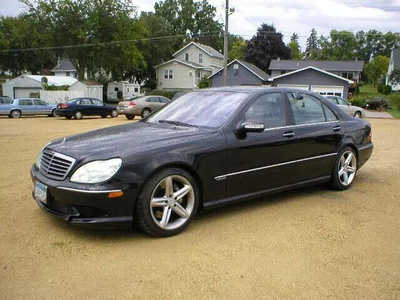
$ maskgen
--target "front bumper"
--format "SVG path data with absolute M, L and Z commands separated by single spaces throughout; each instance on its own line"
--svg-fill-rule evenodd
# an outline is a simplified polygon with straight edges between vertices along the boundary
M 135 190 L 131 190 L 128 186 L 110 190 L 109 188 L 105 189 L 99 188 L 95 190 L 91 190 L 84 186 L 75 185 L 74 187 L 67 187 L 63 186 L 65 182 L 52 180 L 45 177 L 33 166 L 31 172 L 31 177 L 34 185 L 39 182 L 47 186 L 47 198 L 46 203 L 42 202 L 34 197 L 34 193 L 31 194 L 40 208 L 45 211 L 71 224 L 83 226 L 92 226 L 109 228 L 122 227 L 130 227 L 132 223 L 133 219 L 132 215 L 134 207 L 134 200 L 136 195 Z M 109 192 L 123 191 L 122 197 L 108 198 Z

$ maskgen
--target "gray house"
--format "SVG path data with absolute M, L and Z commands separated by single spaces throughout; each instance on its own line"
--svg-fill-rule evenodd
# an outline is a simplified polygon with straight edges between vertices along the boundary
M 364 66 L 364 62 L 356 60 L 352 61 L 331 61 L 309 60 L 290 60 L 272 59 L 269 68 L 271 72 L 271 76 L 274 77 L 290 72 L 306 68 L 307 67 L 314 67 L 353 81 L 357 83 L 360 79 L 360 75 L 362 71 Z
M 333 95 L 342 97 L 346 100 L 348 98 L 349 88 L 354 82 L 351 80 L 315 67 L 310 66 L 304 68 L 270 78 L 272 86 L 301 89 L 313 91 L 322 95 Z
M 399 70 L 400 68 L 400 49 L 398 46 L 397 48 L 393 48 L 392 51 L 390 61 L 386 78 L 386 84 L 391 86 L 393 91 L 400 91 L 400 84 L 395 85 L 391 84 L 390 79 L 390 77 L 393 71 L 395 70 Z
M 76 78 L 78 77 L 77 71 L 75 67 L 73 66 L 72 62 L 68 59 L 62 59 L 58 58 L 58 60 L 57 65 L 50 71 L 53 72 L 55 76 L 66 76 Z
M 260 85 L 269 84 L 269 75 L 254 65 L 250 63 L 240 60 L 235 59 L 227 65 L 227 86 L 250 85 Z M 212 75 L 208 77 L 211 81 L 211 87 L 219 87 L 224 86 L 223 73 L 223 68 L 222 68 Z

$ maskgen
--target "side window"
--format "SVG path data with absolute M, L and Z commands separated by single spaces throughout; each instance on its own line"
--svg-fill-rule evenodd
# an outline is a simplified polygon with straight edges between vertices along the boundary
M 250 106 L 245 115 L 245 121 L 253 121 L 264 124 L 265 128 L 273 128 L 282 126 L 286 125 L 286 121 L 285 114 L 282 108 L 281 93 L 270 93 L 261 96 Z
M 92 105 L 92 103 L 90 99 L 89 99 L 83 98 L 85 99 L 81 99 L 80 102 L 81 105 Z
M 337 121 L 338 119 L 336 115 L 334 114 L 330 108 L 323 104 L 323 107 L 325 112 L 326 120 L 329 121 Z
M 41 101 L 39 100 L 34 100 L 34 104 L 37 105 L 42 105 Z
M 94 99 L 92 99 L 93 104 L 98 106 L 102 106 L 103 104 L 100 100 Z
M 168 99 L 164 98 L 162 98 L 160 97 L 159 99 L 161 103 L 169 103 Z
M 27 106 L 29 105 L 33 105 L 32 100 L 28 99 L 23 99 L 19 101 L 19 105 Z
M 323 109 L 322 104 L 318 99 L 310 95 L 298 93 L 288 93 L 288 97 L 295 121 L 296 124 L 305 124 L 312 123 L 325 122 L 325 118 Z

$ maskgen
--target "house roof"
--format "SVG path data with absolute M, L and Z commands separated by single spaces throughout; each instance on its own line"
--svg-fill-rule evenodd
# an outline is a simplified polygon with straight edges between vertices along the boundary
M 190 42 L 190 43 L 183 47 L 173 54 L 174 57 L 185 49 L 191 45 L 193 45 L 199 48 L 205 52 L 209 55 L 213 57 L 215 57 L 223 59 L 224 57 L 221 53 L 210 46 L 202 44 L 195 42 Z
M 21 75 L 24 77 L 29 78 L 36 81 L 40 83 L 42 82 L 42 78 L 45 77 L 47 78 L 48 84 L 50 87 L 51 85 L 58 86 L 62 86 L 66 85 L 70 86 L 78 82 L 78 80 L 74 78 L 67 76 L 54 76 L 34 75 Z
M 208 67 L 206 67 L 196 63 L 188 61 L 183 61 L 176 59 L 172 59 L 168 61 L 155 66 L 153 67 L 156 68 L 157 68 L 163 65 L 165 65 L 170 63 L 175 62 L 185 65 L 192 68 L 199 69 L 211 69 Z
M 50 71 L 55 72 L 64 72 L 69 71 L 71 72 L 76 71 L 76 70 L 72 63 L 69 59 L 59 59 L 56 66 Z
M 393 65 L 394 69 L 400 69 L 400 48 L 395 48 L 391 51 L 393 51 Z
M 269 79 L 269 75 L 265 72 L 256 66 L 248 62 L 247 62 L 240 60 L 236 59 L 232 61 L 227 65 L 228 68 L 231 64 L 236 63 L 242 64 L 241 65 L 263 81 L 267 81 Z M 212 77 L 223 70 L 223 68 L 222 68 L 217 71 L 217 72 L 207 78 L 211 78 Z
M 353 81 L 343 77 L 337 75 L 329 72 L 312 66 L 310 66 L 290 72 L 277 76 L 273 77 L 268 80 L 272 81 L 284 77 L 307 70 L 311 69 L 325 74 L 336 78 L 347 82 L 350 84 L 353 84 Z
M 269 68 L 271 70 L 293 70 L 302 69 L 311 66 L 320 69 L 332 72 L 333 71 L 356 71 L 360 72 L 363 70 L 364 62 L 355 60 L 353 61 L 332 61 L 310 60 L 284 60 L 272 59 Z

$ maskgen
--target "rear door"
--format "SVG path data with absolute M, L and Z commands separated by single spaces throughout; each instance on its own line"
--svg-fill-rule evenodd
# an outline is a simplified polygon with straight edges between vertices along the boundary
M 23 115 L 31 115 L 35 114 L 36 107 L 35 106 L 32 100 L 33 99 L 26 98 L 22 98 L 24 99 L 19 99 L 19 107 L 21 110 Z
M 91 100 L 93 104 L 93 113 L 97 115 L 107 115 L 108 113 L 107 107 L 103 105 L 103 101 L 102 103 L 99 99 L 94 99 L 92 98 Z
M 91 99 L 87 98 L 81 98 L 79 101 L 79 107 L 77 110 L 81 112 L 84 115 L 93 115 L 94 113 L 93 109 L 93 105 Z
M 293 154 L 292 159 L 294 167 L 291 176 L 291 182 L 302 181 L 326 176 L 330 176 L 337 155 L 336 150 L 342 138 L 343 132 L 337 117 L 321 100 L 314 96 L 306 93 L 291 92 L 286 93 L 289 105 L 293 126 L 287 128 L 287 132 L 291 134 L 291 146 L 287 149 Z
M 50 114 L 51 112 L 47 103 L 42 100 L 38 99 L 34 99 L 33 102 L 34 100 L 36 114 Z

